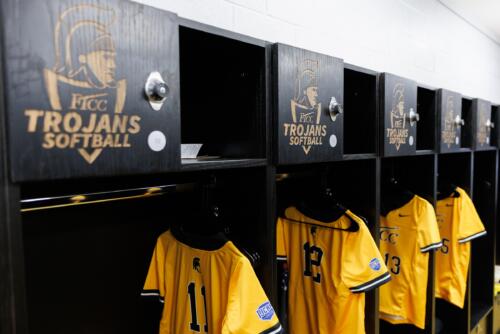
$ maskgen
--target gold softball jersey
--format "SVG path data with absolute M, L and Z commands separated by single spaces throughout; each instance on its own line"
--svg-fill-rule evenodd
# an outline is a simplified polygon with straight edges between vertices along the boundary
M 365 297 L 363 293 L 389 281 L 390 276 L 370 232 L 362 219 L 348 211 L 336 221 L 324 223 L 305 216 L 294 207 L 288 207 L 285 212 L 285 216 L 277 220 L 277 259 L 287 261 L 289 270 L 289 288 L 288 313 L 290 334 L 364 334 L 364 315 Z M 355 231 L 344 231 L 331 228 L 347 229 L 352 223 L 360 227 Z
M 281 333 L 281 326 L 275 312 L 258 280 L 248 259 L 231 242 L 221 238 L 212 240 L 206 237 L 196 241 L 189 240 L 189 244 L 196 244 L 196 248 L 187 245 L 188 241 L 170 229 L 158 238 L 142 293 L 143 296 L 157 296 L 163 304 L 164 302 L 159 334 L 167 334 L 210 333 L 215 334 L 272 334 Z
M 435 213 L 433 206 L 428 201 L 416 195 L 402 207 L 390 211 L 385 217 L 381 216 L 380 227 L 380 250 L 387 266 L 393 278 L 391 282 L 381 287 L 379 309 L 381 318 L 393 324 L 411 324 L 423 329 L 425 325 L 426 305 L 426 296 L 428 276 L 428 252 L 440 248 L 442 245 Z
M 470 245 L 469 241 L 485 235 L 486 231 L 482 223 L 471 199 L 463 189 L 457 187 L 455 193 L 449 197 L 442 199 L 437 202 L 437 210 L 438 222 L 441 236 L 443 239 L 443 245 L 437 255 L 435 295 L 437 297 L 445 300 L 463 309 L 465 297 L 470 255 Z

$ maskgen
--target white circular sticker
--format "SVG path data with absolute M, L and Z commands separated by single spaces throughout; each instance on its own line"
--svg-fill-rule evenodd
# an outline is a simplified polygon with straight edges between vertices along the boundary
M 409 139 L 409 145 L 412 146 L 413 146 L 414 142 L 414 140 L 413 136 L 410 136 Z
M 455 137 L 455 142 L 457 146 L 459 143 L 459 137 L 457 137 L 459 136 Z
M 329 138 L 329 143 L 332 148 L 336 147 L 337 143 L 337 138 L 333 133 Z
M 160 131 L 152 131 L 148 136 L 148 144 L 151 150 L 157 152 L 161 151 L 165 148 L 166 144 L 166 138 L 164 134 Z

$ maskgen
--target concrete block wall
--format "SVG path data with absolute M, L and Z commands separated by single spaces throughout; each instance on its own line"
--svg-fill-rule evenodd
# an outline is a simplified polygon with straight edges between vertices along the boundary
M 379 71 L 389 72 L 410 78 L 428 85 L 450 89 L 474 97 L 480 97 L 500 104 L 500 45 L 487 37 L 436 0 L 246 0 L 135 0 L 138 2 L 177 13 L 179 16 L 272 42 L 280 42 L 343 58 L 346 62 Z

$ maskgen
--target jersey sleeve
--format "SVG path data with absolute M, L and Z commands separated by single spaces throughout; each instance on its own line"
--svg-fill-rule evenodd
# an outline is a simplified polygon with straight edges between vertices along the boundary
M 276 256 L 278 260 L 287 260 L 287 254 L 286 250 L 284 225 L 286 224 L 284 220 L 282 218 L 278 218 L 277 222 L 276 231 Z
M 147 297 L 158 297 L 160 302 L 164 304 L 165 292 L 165 249 L 164 247 L 161 236 L 157 241 L 152 257 L 149 268 L 141 295 Z
M 422 200 L 422 204 L 419 208 L 417 219 L 418 233 L 418 245 L 422 253 L 437 249 L 442 247 L 442 241 L 440 235 L 435 211 L 432 205 L 426 200 Z
M 354 293 L 359 293 L 368 291 L 388 282 L 391 278 L 380 253 L 366 225 L 361 220 L 358 232 L 346 232 L 345 241 L 342 251 L 342 262 L 341 266 L 342 270 L 341 278 L 344 284 Z
M 282 333 L 282 328 L 276 314 L 257 278 L 249 261 L 245 257 L 237 263 L 231 275 L 230 279 L 227 312 L 223 321 L 222 334 L 244 333 L 273 334 Z
M 463 199 L 461 199 L 460 218 L 459 225 L 458 242 L 463 243 L 468 242 L 479 237 L 486 235 L 486 231 L 484 227 L 472 201 L 468 195 L 462 192 Z

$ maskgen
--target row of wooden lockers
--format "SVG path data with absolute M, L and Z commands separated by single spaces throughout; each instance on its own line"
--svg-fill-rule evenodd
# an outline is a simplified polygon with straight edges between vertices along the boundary
M 443 89 L 434 91 L 436 97 L 422 114 L 417 102 L 417 82 L 391 74 L 371 72 L 372 83 L 365 87 L 361 80 L 349 99 L 370 99 L 371 103 L 355 102 L 354 108 L 344 108 L 345 67 L 342 59 L 277 43 L 273 44 L 183 20 L 174 14 L 124 0 L 55 1 L 45 0 L 16 1 L 7 0 L 1 2 L 3 88 L 5 125 L 11 177 L 14 182 L 175 171 L 181 168 L 181 143 L 198 143 L 225 148 L 208 152 L 220 158 L 249 158 L 270 159 L 280 165 L 342 160 L 346 141 L 364 141 L 375 144 L 369 153 L 391 156 L 415 154 L 418 146 L 417 129 L 421 123 L 426 125 L 422 136 L 432 136 L 432 149 L 441 152 L 493 149 L 492 133 L 497 107 L 482 99 L 465 99 L 459 94 Z

